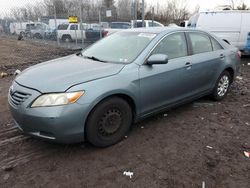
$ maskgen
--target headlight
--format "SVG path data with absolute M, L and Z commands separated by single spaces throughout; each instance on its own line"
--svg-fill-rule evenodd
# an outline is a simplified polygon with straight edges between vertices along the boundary
M 75 103 L 84 93 L 84 91 L 80 91 L 78 92 L 64 93 L 46 94 L 43 95 L 39 97 L 35 100 L 31 106 L 32 107 L 47 107 L 52 106 L 65 105 Z

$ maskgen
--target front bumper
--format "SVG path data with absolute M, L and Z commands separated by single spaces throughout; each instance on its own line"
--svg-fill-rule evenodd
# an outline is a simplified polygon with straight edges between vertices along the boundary
M 14 82 L 12 91 L 9 93 L 8 97 L 9 107 L 12 115 L 15 120 L 17 127 L 26 134 L 36 137 L 54 142 L 67 144 L 72 143 L 76 143 L 84 141 L 84 127 L 88 112 L 88 105 L 83 105 L 76 103 L 64 106 L 46 107 L 30 108 L 30 106 L 37 97 L 41 95 L 39 92 L 22 86 Z M 14 92 L 19 92 L 29 94 L 28 98 L 24 100 L 21 104 L 16 104 L 16 101 L 13 101 L 13 96 L 12 96 Z

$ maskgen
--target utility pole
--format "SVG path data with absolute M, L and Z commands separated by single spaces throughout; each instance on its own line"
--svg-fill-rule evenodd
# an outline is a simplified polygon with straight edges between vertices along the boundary
M 102 8 L 100 8 L 99 11 L 99 19 L 100 33 L 100 39 L 102 39 L 102 35 L 101 24 L 102 20 L 101 19 L 101 12 Z
M 84 47 L 84 43 L 83 32 L 83 28 L 84 30 L 83 26 L 82 13 L 82 3 L 80 0 L 80 24 L 81 36 L 82 44 L 82 48 Z
M 137 11 L 138 9 L 137 4 L 137 0 L 133 0 L 133 6 L 132 4 L 133 8 L 133 19 L 131 23 L 132 24 L 134 25 L 131 27 L 137 27 Z
M 55 4 L 53 5 L 54 11 L 54 15 L 55 25 L 56 31 L 57 43 L 58 47 L 60 44 L 58 35 L 58 31 L 57 28 L 58 30 L 57 25 L 57 17 Z
M 144 22 L 145 18 L 145 0 L 142 0 L 142 26 L 145 27 L 145 20 Z
M 154 27 L 154 20 L 155 12 L 154 7 L 152 7 L 152 24 Z

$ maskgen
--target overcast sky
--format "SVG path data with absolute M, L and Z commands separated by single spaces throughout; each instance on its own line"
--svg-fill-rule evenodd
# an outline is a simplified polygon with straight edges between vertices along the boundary
M 186 0 L 187 3 L 188 1 L 188 7 L 191 12 L 195 9 L 196 5 L 198 5 L 200 6 L 200 10 L 209 10 L 213 9 L 219 5 L 228 4 L 229 0 Z M 12 7 L 17 7 L 24 6 L 29 3 L 31 4 L 40 3 L 38 2 L 42 0 L 0 0 L 0 17 L 2 17 L 7 13 L 9 12 Z M 168 0 L 144 0 L 149 4 L 156 5 L 158 1 L 161 7 L 165 5 L 167 1 Z M 249 7 L 250 5 L 250 0 L 246 0 L 244 1 Z M 184 0 L 179 0 L 182 1 L 186 1 Z M 237 0 L 240 1 L 242 0 Z

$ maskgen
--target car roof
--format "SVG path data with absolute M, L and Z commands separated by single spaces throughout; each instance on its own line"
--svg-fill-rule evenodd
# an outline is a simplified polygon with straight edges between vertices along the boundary
M 130 24 L 130 22 L 110 22 L 113 23 L 121 23 Z
M 124 31 L 125 32 L 136 32 L 151 33 L 158 34 L 163 33 L 167 33 L 177 31 L 184 31 L 182 32 L 189 31 L 206 32 L 206 33 L 208 32 L 199 29 L 178 27 L 173 27 L 169 26 L 171 27 L 157 27 L 141 28 L 135 28 Z

